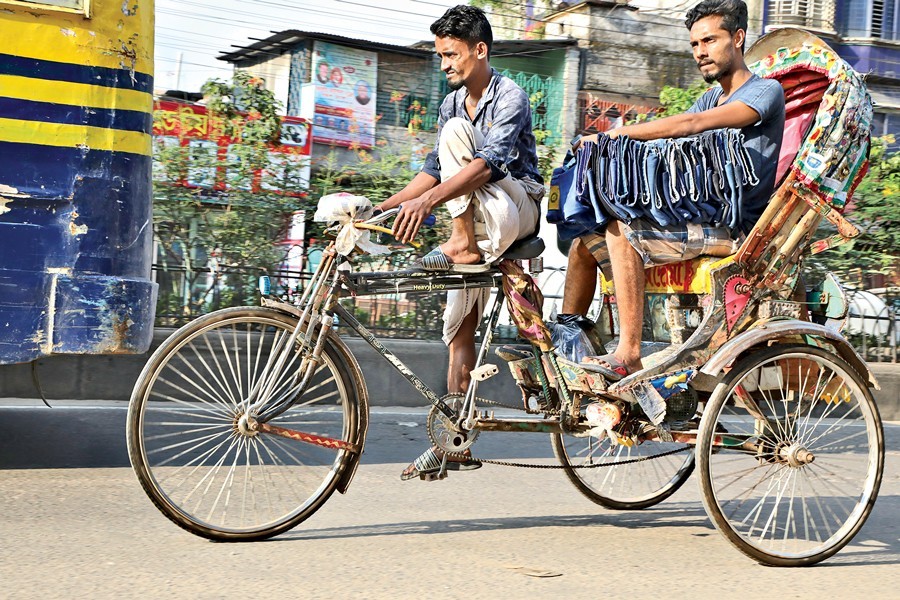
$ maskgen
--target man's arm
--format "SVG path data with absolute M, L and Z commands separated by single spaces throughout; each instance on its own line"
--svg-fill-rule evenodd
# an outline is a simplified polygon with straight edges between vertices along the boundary
M 613 138 L 622 135 L 641 141 L 691 136 L 709 130 L 727 128 L 743 128 L 759 122 L 760 116 L 753 108 L 740 101 L 735 101 L 701 112 L 688 112 L 642 123 L 620 127 L 605 133 Z M 580 140 L 596 142 L 597 133 Z
M 404 198 L 397 201 L 396 205 L 403 201 L 403 209 L 398 215 L 394 223 L 393 233 L 396 239 L 406 244 L 413 239 L 425 218 L 432 213 L 436 207 L 450 199 L 469 194 L 489 182 L 491 178 L 491 169 L 483 158 L 476 158 L 453 177 L 424 191 L 416 197 L 406 198 L 406 193 L 420 178 L 434 179 L 429 175 L 421 172 L 401 193 L 385 202 L 386 204 L 402 194 Z
M 393 231 L 395 238 L 406 244 L 414 238 L 423 220 L 438 206 L 448 200 L 469 194 L 488 183 L 499 180 L 506 176 L 506 164 L 522 128 L 531 126 L 528 99 L 524 92 L 506 96 L 494 116 L 490 129 L 486 134 L 484 142 L 468 165 L 453 177 L 424 192 L 417 198 L 404 201 L 404 208 L 395 221 Z
M 438 185 L 440 182 L 428 173 L 422 171 L 415 176 L 402 190 L 375 207 L 381 210 L 388 210 L 394 208 L 400 204 L 419 197 L 424 193 Z

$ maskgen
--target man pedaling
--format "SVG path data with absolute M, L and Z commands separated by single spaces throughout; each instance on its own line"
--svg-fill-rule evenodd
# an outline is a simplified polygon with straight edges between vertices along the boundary
M 435 48 L 451 90 L 440 106 L 437 140 L 421 171 L 405 188 L 375 208 L 385 211 L 403 204 L 393 226 L 393 234 L 401 243 L 412 241 L 427 216 L 440 205 L 446 205 L 452 218 L 451 238 L 421 258 L 418 267 L 432 272 L 473 273 L 485 271 L 516 241 L 536 232 L 544 188 L 538 168 L 528 95 L 519 86 L 490 67 L 489 61 L 493 37 L 489 22 L 481 9 L 461 4 L 446 11 L 430 28 L 435 37 Z M 449 291 L 444 316 L 443 340 L 449 346 L 448 393 L 465 393 L 476 358 L 475 334 L 490 291 L 485 289 Z M 403 480 L 440 470 L 442 456 L 437 448 L 429 448 L 400 475 Z M 447 469 L 470 470 L 482 466 L 477 460 L 448 457 Z

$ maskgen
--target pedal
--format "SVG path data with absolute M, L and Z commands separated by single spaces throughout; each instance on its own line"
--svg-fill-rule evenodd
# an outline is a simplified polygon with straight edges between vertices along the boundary
M 499 368 L 493 364 L 485 364 L 470 371 L 471 378 L 476 381 L 484 381 L 494 376 L 499 372 Z
M 662 422 L 656 425 L 656 431 L 658 436 L 661 441 L 670 443 L 675 441 L 671 433 L 668 423 Z
M 421 473 L 419 476 L 421 480 L 426 481 L 438 481 L 443 479 L 447 477 L 447 471 L 440 471 L 438 472 Z

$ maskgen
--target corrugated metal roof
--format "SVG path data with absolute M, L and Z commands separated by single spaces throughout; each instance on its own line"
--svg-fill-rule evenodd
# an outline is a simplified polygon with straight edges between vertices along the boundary
M 269 38 L 258 40 L 246 46 L 236 46 L 236 50 L 222 53 L 216 59 L 235 64 L 247 61 L 254 61 L 270 57 L 278 56 L 290 50 L 305 39 L 319 40 L 336 43 L 350 47 L 376 51 L 383 51 L 425 58 L 431 55 L 432 51 L 397 45 L 375 42 L 326 33 L 292 30 L 273 32 Z

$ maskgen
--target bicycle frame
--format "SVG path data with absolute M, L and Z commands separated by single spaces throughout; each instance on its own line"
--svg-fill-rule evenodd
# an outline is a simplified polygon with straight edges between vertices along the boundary
M 302 355 L 298 371 L 300 381 L 273 404 L 258 414 L 257 421 L 264 423 L 287 411 L 304 392 L 317 363 L 336 316 L 363 339 L 428 401 L 450 419 L 455 420 L 457 415 L 444 401 L 370 331 L 339 303 L 341 297 L 392 293 L 441 291 L 490 287 L 500 290 L 501 274 L 495 271 L 477 275 L 437 275 L 419 271 L 405 271 L 362 273 L 348 273 L 339 269 L 340 265 L 351 263 L 348 259 L 341 260 L 334 251 L 332 243 L 323 254 L 323 259 L 296 306 L 300 311 L 298 323 L 291 335 L 281 339 L 270 357 L 266 372 L 280 372 L 298 354 Z M 491 331 L 498 321 L 503 295 L 497 294 L 488 320 L 488 326 L 478 358 L 478 366 L 484 361 L 490 341 Z M 253 413 L 260 410 L 269 400 L 273 385 L 271 381 L 266 385 L 255 388 L 248 397 L 249 411 Z M 477 386 L 473 385 L 467 395 L 467 415 L 470 420 L 474 415 L 474 394 Z M 285 351 L 298 345 L 297 350 Z

